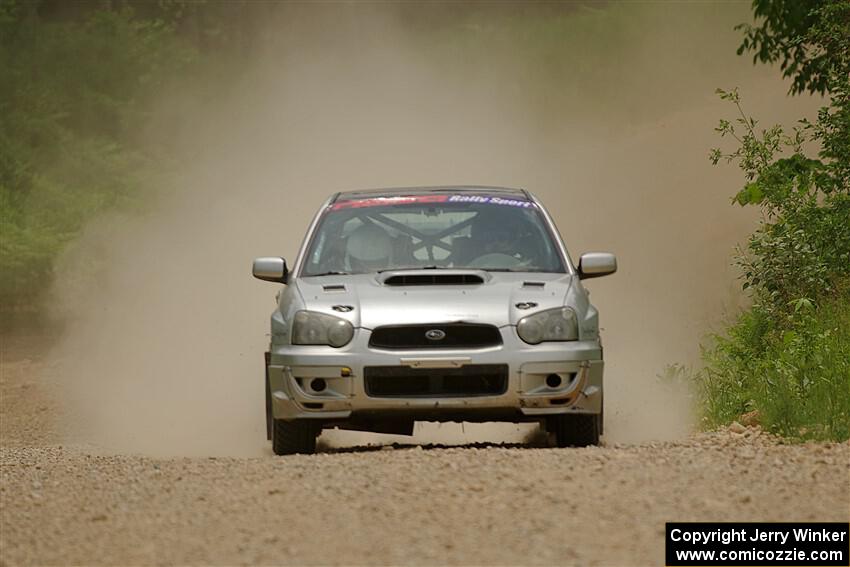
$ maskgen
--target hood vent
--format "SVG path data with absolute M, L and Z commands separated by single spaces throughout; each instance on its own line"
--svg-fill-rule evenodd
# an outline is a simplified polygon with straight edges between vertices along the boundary
M 523 283 L 523 287 L 526 288 L 541 288 L 545 287 L 545 282 L 531 281 L 524 281 Z
M 328 285 L 323 285 L 323 291 L 328 292 L 344 292 L 346 287 L 342 284 L 330 284 Z
M 383 283 L 388 286 L 420 286 L 443 285 L 479 285 L 484 283 L 484 279 L 480 275 L 474 274 L 459 273 L 447 274 L 433 273 L 435 274 L 401 274 L 388 277 Z

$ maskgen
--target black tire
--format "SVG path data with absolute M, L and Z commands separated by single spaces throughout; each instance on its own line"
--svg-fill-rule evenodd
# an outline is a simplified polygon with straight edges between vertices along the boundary
M 309 454 L 315 453 L 316 447 L 316 441 L 319 431 L 315 424 L 305 420 L 286 421 L 273 418 L 272 439 L 272 445 L 273 451 L 276 455 Z
M 602 419 L 601 414 L 568 414 L 555 417 L 553 425 L 555 430 L 556 443 L 558 447 L 584 447 L 599 444 L 599 439 Z
M 601 395 L 600 403 L 599 426 L 599 436 L 604 435 L 604 422 L 605 424 L 604 415 L 604 391 Z
M 273 416 L 272 403 L 269 379 L 268 378 L 268 367 L 266 367 L 265 390 L 265 411 L 267 440 L 272 440 L 273 424 Z

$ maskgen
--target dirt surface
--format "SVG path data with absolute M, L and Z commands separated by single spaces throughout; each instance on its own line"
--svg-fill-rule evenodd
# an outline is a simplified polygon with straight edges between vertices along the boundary
M 556 449 L 478 444 L 455 447 L 356 447 L 331 449 L 314 456 L 239 458 L 147 458 L 142 456 L 93 454 L 91 448 L 62 445 L 49 390 L 36 380 L 41 363 L 25 355 L 11 357 L 5 347 L 2 365 L 2 443 L 0 461 L 0 564 L 511 564 L 582 564 L 663 565 L 663 534 L 665 521 L 847 521 L 850 516 L 850 444 L 784 445 L 753 427 L 696 435 L 682 441 L 581 449 Z

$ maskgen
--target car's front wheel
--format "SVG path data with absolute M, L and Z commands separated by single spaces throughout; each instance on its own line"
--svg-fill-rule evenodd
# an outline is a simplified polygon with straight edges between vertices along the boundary
M 583 447 L 593 445 L 598 445 L 602 427 L 602 414 L 567 414 L 555 417 L 552 423 L 554 430 L 557 447 Z
M 320 431 L 315 424 L 307 420 L 301 420 L 287 421 L 273 418 L 272 431 L 272 442 L 273 452 L 277 455 L 304 454 L 314 454 L 316 449 L 316 439 Z

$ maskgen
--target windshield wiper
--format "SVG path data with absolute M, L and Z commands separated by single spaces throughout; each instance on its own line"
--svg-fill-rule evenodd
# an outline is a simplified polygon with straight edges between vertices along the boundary
M 304 277 L 316 277 L 336 275 L 351 275 L 347 272 L 341 271 L 328 271 L 322 273 L 305 275 L 307 276 Z
M 425 270 L 448 269 L 435 265 L 429 265 L 427 266 L 416 266 L 408 267 L 390 268 L 379 270 L 378 269 L 377 273 L 381 273 L 395 271 Z
M 515 268 L 475 268 L 488 272 L 498 272 L 521 273 L 552 273 L 547 270 L 539 269 Z

